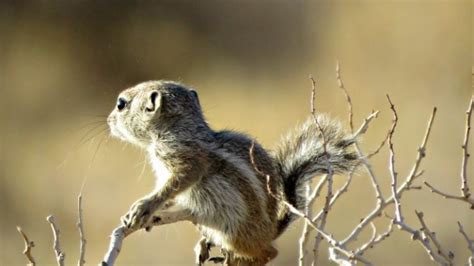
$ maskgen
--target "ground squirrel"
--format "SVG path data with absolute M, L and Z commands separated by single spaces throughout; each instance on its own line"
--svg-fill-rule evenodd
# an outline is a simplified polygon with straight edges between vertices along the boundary
M 234 265 L 264 265 L 278 254 L 272 243 L 296 217 L 280 200 L 285 200 L 302 210 L 306 207 L 305 189 L 313 176 L 328 173 L 328 163 L 320 131 L 312 117 L 282 140 L 280 146 L 272 153 L 268 152 L 256 142 L 253 150 L 254 164 L 252 164 L 249 149 L 254 141 L 251 137 L 232 131 L 215 131 L 209 127 L 203 115 L 196 91 L 173 81 L 150 81 L 139 84 L 120 93 L 116 106 L 107 119 L 112 135 L 146 149 L 157 180 L 153 192 L 134 203 L 122 220 L 126 226 L 140 228 L 158 211 L 171 202 L 192 217 L 203 236 L 197 246 L 197 263 L 201 264 L 208 259 L 208 249 L 213 244 L 232 255 L 228 263 Z M 359 159 L 350 147 L 354 140 L 351 135 L 343 132 L 338 124 L 318 114 L 317 118 L 324 133 L 331 166 L 335 172 L 346 172 L 356 165 Z M 268 192 L 266 178 L 262 173 L 270 176 L 269 188 L 274 194 Z

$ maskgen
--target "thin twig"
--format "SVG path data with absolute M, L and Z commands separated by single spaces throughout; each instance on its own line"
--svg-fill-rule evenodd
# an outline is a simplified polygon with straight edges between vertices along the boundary
M 394 198 L 396 218 L 397 222 L 403 223 L 404 219 L 402 215 L 401 209 L 401 205 L 397 193 L 397 173 L 395 169 L 395 155 L 393 143 L 393 135 L 395 131 L 398 121 L 398 115 L 396 111 L 395 107 L 387 93 L 387 99 L 390 105 L 390 109 L 392 110 L 393 118 L 392 126 L 389 133 L 388 142 L 390 154 L 389 168 L 391 176 L 392 182 L 391 184 L 392 196 Z
M 386 136 L 375 150 L 367 155 L 367 158 L 371 158 L 380 152 L 380 151 L 383 147 L 387 141 L 388 139 L 389 134 L 388 132 Z
M 411 235 L 411 239 L 420 243 L 429 256 L 431 260 L 438 263 L 442 265 L 448 265 L 444 259 L 443 257 L 439 256 L 437 252 L 431 247 L 430 242 L 426 236 L 421 232 L 410 227 L 410 226 L 403 222 L 403 223 L 398 222 L 395 217 L 394 221 L 394 225 L 395 224 L 402 230 L 408 233 Z
M 35 246 L 33 241 L 30 241 L 26 234 L 26 232 L 25 234 L 20 226 L 16 226 L 18 231 L 21 235 L 24 241 L 25 247 L 23 253 L 27 258 L 29 262 L 27 265 L 35 266 L 36 264 L 35 260 L 31 252 L 32 248 Z
M 345 247 L 349 242 L 355 240 L 360 232 L 369 224 L 373 224 L 370 222 L 377 217 L 387 204 L 384 198 L 375 174 L 369 161 L 369 158 L 377 154 L 384 145 L 388 138 L 388 133 L 387 136 L 377 148 L 376 150 L 367 156 L 365 156 L 360 147 L 359 143 L 356 140 L 355 149 L 363 164 L 370 178 L 377 200 L 377 204 L 373 212 L 360 223 L 352 232 L 348 237 L 341 242 L 341 245 Z M 349 125 L 354 136 L 358 137 L 361 133 L 365 133 L 371 120 L 377 116 L 378 112 L 373 111 L 372 115 L 365 119 L 363 124 L 358 131 L 354 135 L 353 116 L 353 107 L 351 98 L 346 88 L 345 87 L 340 74 L 340 66 L 338 61 L 336 68 L 336 76 L 339 87 L 343 90 L 349 110 Z M 389 226 L 389 230 L 372 241 L 377 241 L 377 243 L 385 239 L 389 235 L 392 230 L 393 222 Z M 357 254 L 361 255 L 365 249 L 373 245 L 369 242 L 367 245 L 360 247 L 356 253 Z
M 460 232 L 466 241 L 468 246 L 469 252 L 470 250 L 471 255 L 468 260 L 469 265 L 472 266 L 474 265 L 474 239 L 470 239 L 464 229 L 463 225 L 458 221 L 459 232 Z
M 326 175 L 324 175 L 320 180 L 313 190 L 311 194 L 309 194 L 308 199 L 308 206 L 312 206 L 317 198 L 318 198 L 321 192 L 322 188 L 327 181 L 328 176 Z
M 50 215 L 45 219 L 50 223 L 53 234 L 54 240 L 53 244 L 53 248 L 55 252 L 56 259 L 59 266 L 64 266 L 65 257 L 65 253 L 61 250 L 60 240 L 59 238 L 60 234 L 60 230 L 59 230 L 57 225 L 56 224 L 54 215 Z
M 337 62 L 336 69 L 336 76 L 339 88 L 343 91 L 344 95 L 345 95 L 348 108 L 349 116 L 349 125 L 353 134 L 356 138 L 367 131 L 369 123 L 372 119 L 377 117 L 379 111 L 373 111 L 371 115 L 364 120 L 364 122 L 357 132 L 354 135 L 353 116 L 353 108 L 352 101 L 350 95 L 345 87 L 342 79 L 340 73 L 340 67 L 339 62 Z M 377 199 L 377 205 L 384 203 L 384 198 L 382 193 L 378 182 L 374 172 L 370 163 L 368 160 L 369 158 L 379 152 L 379 151 L 385 143 L 385 139 L 380 146 L 369 156 L 365 156 L 360 147 L 359 143 L 356 141 L 355 145 L 355 149 L 358 155 L 362 160 L 362 162 L 371 180 Z
M 369 116 L 365 118 L 363 123 L 359 129 L 354 133 L 353 132 L 353 137 L 356 138 L 357 138 L 361 135 L 365 133 L 366 133 L 367 130 L 369 126 L 369 123 L 375 118 L 377 118 L 379 111 L 372 111 L 372 112 Z
M 327 192 L 325 202 L 323 209 L 323 213 L 319 222 L 319 228 L 324 229 L 326 225 L 328 213 L 329 213 L 331 207 L 330 203 L 333 196 L 333 191 L 332 193 L 333 185 L 333 171 L 332 167 L 329 167 L 328 170 L 329 171 L 327 181 Z M 318 254 L 319 256 L 319 250 L 320 244 L 322 240 L 322 237 L 320 233 L 317 233 L 315 240 L 315 244 L 313 250 L 313 265 L 317 264 Z
M 367 243 L 359 248 L 355 251 L 356 254 L 363 255 L 363 254 L 367 249 L 372 248 L 377 244 L 381 242 L 387 238 L 388 237 L 389 237 L 393 230 L 393 226 L 394 222 L 392 219 L 389 225 L 389 226 L 385 232 L 381 234 L 374 238 L 370 238 L 372 239 Z
M 351 98 L 347 90 L 344 85 L 344 83 L 341 77 L 340 72 L 340 65 L 338 60 L 336 63 L 336 77 L 338 84 L 339 88 L 342 89 L 345 95 L 347 103 L 348 103 L 349 111 L 349 125 L 352 133 L 353 131 L 354 133 L 353 118 L 353 107 Z
M 459 200 L 465 202 L 466 202 L 471 205 L 470 209 L 474 209 L 474 198 L 470 197 L 467 198 L 461 195 L 461 196 L 450 194 L 443 192 L 439 190 L 432 185 L 426 181 L 424 181 L 424 184 L 429 188 L 431 192 L 439 195 L 446 199 L 452 199 Z
M 334 193 L 330 201 L 329 206 L 331 208 L 342 194 L 346 192 L 347 192 L 348 188 L 352 181 L 356 166 L 351 172 L 345 183 Z M 323 214 L 324 214 L 324 209 L 321 209 L 319 213 L 312 218 L 312 221 L 316 223 L 321 219 Z
M 397 187 L 397 173 L 395 169 L 395 154 L 393 144 L 393 136 L 398 120 L 398 115 L 394 105 L 388 94 L 387 96 L 388 101 L 394 117 L 388 140 L 390 153 L 389 167 L 392 181 L 391 186 L 392 195 L 391 197 L 395 205 L 395 213 L 394 224 L 396 224 L 400 230 L 406 231 L 411 235 L 413 240 L 418 240 L 426 250 L 432 260 L 443 265 L 450 264 L 449 261 L 444 259 L 444 255 L 439 256 L 433 249 L 430 244 L 428 239 L 422 235 L 420 231 L 414 229 L 405 223 L 401 207 L 401 195 Z M 419 166 L 419 163 L 425 155 L 425 147 L 427 138 L 429 135 L 429 130 L 428 130 L 425 138 L 422 143 L 422 145 L 419 150 L 418 156 L 415 165 L 406 182 L 411 182 L 416 173 Z M 423 233 L 430 232 L 427 228 L 422 219 L 421 220 Z M 431 119 L 428 128 L 431 129 L 432 121 Z M 421 214 L 418 219 L 422 218 Z M 409 184 L 405 187 L 409 188 Z
M 362 255 L 364 250 L 368 249 L 376 239 L 377 235 L 377 230 L 372 221 L 370 224 L 370 225 L 372 229 L 372 233 L 371 237 L 368 242 L 364 244 L 359 248 L 354 251 L 356 254 L 360 254 Z
M 356 140 L 355 145 L 355 149 L 365 168 L 371 180 L 372 185 L 374 189 L 376 196 L 378 202 L 383 202 L 384 198 L 381 191 L 380 186 L 370 163 L 368 160 L 369 157 L 365 156 L 360 147 L 359 143 Z M 371 120 L 377 117 L 378 113 L 378 111 L 374 111 L 368 117 L 364 119 L 364 121 L 362 125 L 359 129 L 354 135 L 355 138 L 359 137 L 360 135 L 365 133 L 367 131 L 369 124 Z M 378 148 L 376 152 L 377 153 L 380 148 Z M 349 108 L 352 110 L 352 107 Z M 350 102 L 347 103 L 350 104 Z
M 356 151 L 358 154 L 361 159 L 362 157 L 362 162 L 370 178 L 372 185 L 374 189 L 377 200 L 377 204 L 381 204 L 385 201 L 379 184 L 376 177 L 372 167 L 369 161 L 368 160 L 369 157 L 364 156 L 364 155 L 358 143 L 356 141 L 355 147 Z
M 308 239 L 307 239 L 312 229 L 307 223 L 305 223 L 302 235 L 300 238 L 300 252 L 299 265 L 304 265 L 304 257 L 307 253 L 305 249 Z M 329 208 L 331 208 L 337 200 L 343 193 L 347 192 L 348 188 L 351 183 L 356 167 L 354 167 L 345 183 L 334 193 L 331 199 L 329 204 Z M 325 175 L 316 186 L 313 192 L 310 196 L 310 200 L 318 197 L 311 197 L 311 195 L 319 195 L 322 187 L 327 180 L 327 175 Z M 312 219 L 312 223 L 318 223 L 322 217 L 324 213 L 324 209 L 321 209 Z M 314 201 L 309 201 L 308 206 L 312 206 Z M 308 217 L 311 217 L 311 212 L 308 212 Z
M 328 168 L 332 167 L 329 163 L 330 160 L 328 151 L 327 150 L 327 141 L 324 130 L 323 131 L 322 127 L 317 118 L 315 105 L 316 89 L 316 82 L 314 78 L 310 75 L 309 78 L 310 79 L 312 84 L 311 105 L 311 113 L 315 123 L 321 135 L 323 143 L 324 156 L 325 156 L 328 163 Z
M 465 202 L 469 204 L 471 209 L 474 210 L 474 197 L 472 197 L 470 191 L 467 178 L 467 166 L 470 155 L 468 151 L 468 147 L 470 136 L 471 122 L 471 118 L 473 107 L 473 99 L 472 97 L 468 108 L 466 112 L 466 126 L 463 144 L 462 147 L 463 152 L 463 156 L 461 168 L 461 195 L 459 196 L 443 192 L 432 185 L 425 181 L 424 184 L 434 193 L 442 196 L 447 199 L 452 199 L 459 200 Z
M 463 144 L 462 148 L 463 150 L 463 158 L 462 163 L 461 180 L 462 184 L 461 188 L 462 194 L 464 197 L 469 198 L 470 196 L 470 192 L 467 180 L 467 168 L 468 160 L 470 155 L 468 151 L 468 147 L 470 135 L 471 125 L 471 117 L 474 106 L 473 99 L 474 101 L 474 97 L 471 97 L 471 100 L 468 108 L 466 112 L 466 126 Z
M 303 229 L 302 234 L 299 240 L 299 266 L 303 266 L 305 263 L 305 256 L 307 253 L 306 247 L 311 229 L 307 222 L 306 224 L 305 222 Z M 327 179 L 327 174 L 320 179 L 318 183 L 313 190 L 311 194 L 309 194 L 309 190 L 310 188 L 308 184 L 308 200 L 306 214 L 309 217 L 313 216 L 312 215 L 312 207 L 314 203 L 314 202 L 318 197 L 321 191 L 324 184 L 326 183 Z
M 316 83 L 313 77 L 311 75 L 310 78 L 312 84 L 311 111 L 312 116 L 322 138 L 323 143 L 324 155 L 328 166 L 327 185 L 327 192 L 325 204 L 323 210 L 323 214 L 320 222 L 319 223 L 319 229 L 324 230 L 326 223 L 327 216 L 329 212 L 330 208 L 330 203 L 332 196 L 333 172 L 333 168 L 330 162 L 330 155 L 328 152 L 327 147 L 328 143 L 323 129 L 318 120 L 316 114 L 315 100 L 316 94 Z M 313 249 L 313 265 L 317 262 L 319 251 L 319 247 L 322 239 L 322 235 L 318 232 L 316 235 L 314 248 Z M 361 128 L 361 133 L 365 129 Z
M 80 251 L 78 263 L 78 266 L 83 266 L 85 263 L 85 259 L 86 245 L 87 241 L 85 237 L 83 221 L 82 197 L 81 193 L 78 197 L 78 219 L 77 226 L 79 231 L 80 239 Z
M 421 229 L 424 234 L 428 236 L 431 241 L 435 246 L 437 250 L 437 253 L 443 257 L 450 265 L 453 263 L 452 260 L 454 257 L 453 253 L 451 252 L 448 253 L 442 248 L 440 243 L 436 237 L 435 233 L 430 230 L 426 224 L 424 220 L 424 216 L 423 212 L 418 212 L 420 211 L 415 210 L 415 212 L 419 220 L 422 227 Z
M 432 128 L 434 119 L 436 114 L 436 108 L 434 108 L 428 123 L 425 134 L 423 138 L 422 144 L 418 150 L 418 154 L 414 165 L 411 172 L 406 178 L 405 182 L 399 187 L 396 194 L 400 197 L 405 191 L 409 189 L 413 189 L 411 184 L 415 178 L 420 176 L 420 172 L 417 171 L 424 157 L 424 153 L 426 149 L 427 142 Z M 393 195 L 384 201 L 378 201 L 376 206 L 352 231 L 345 239 L 341 241 L 341 245 L 345 246 L 356 239 L 366 226 L 375 219 L 380 216 L 380 215 L 386 207 L 394 203 L 395 201 Z
M 407 178 L 406 179 L 405 183 L 401 186 L 399 190 L 412 189 L 411 185 L 414 178 L 420 176 L 419 168 L 423 158 L 426 156 L 426 147 L 428 139 L 430 135 L 434 119 L 436 115 L 437 109 L 438 108 L 434 107 L 427 127 L 426 133 L 422 141 L 422 143 L 418 150 L 417 157 L 415 161 L 415 163 Z
M 305 262 L 305 257 L 307 253 L 306 247 L 308 240 L 309 232 L 310 234 L 309 225 L 306 223 L 304 223 L 302 234 L 299 240 L 299 252 L 298 265 L 300 266 L 304 266 Z M 307 204 L 305 211 L 306 216 L 311 216 L 312 214 L 312 209 L 310 204 Z M 308 198 L 309 197 L 310 187 L 309 183 L 306 188 L 306 192 L 305 196 Z M 318 185 L 322 183 L 323 179 L 322 178 L 318 184 Z

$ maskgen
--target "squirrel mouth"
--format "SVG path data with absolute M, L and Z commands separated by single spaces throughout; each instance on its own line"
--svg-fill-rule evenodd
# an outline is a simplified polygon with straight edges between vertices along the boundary
M 125 139 L 125 137 L 119 129 L 117 125 L 117 120 L 114 118 L 110 116 L 109 116 L 107 120 L 107 123 L 109 127 L 111 135 L 115 137 L 122 138 L 120 139 Z

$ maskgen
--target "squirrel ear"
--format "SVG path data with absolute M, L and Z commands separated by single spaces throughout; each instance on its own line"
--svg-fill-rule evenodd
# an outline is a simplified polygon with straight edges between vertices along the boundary
M 200 106 L 200 104 L 198 94 L 195 90 L 192 89 L 190 90 L 194 97 L 196 101 L 198 106 Z
M 157 111 L 161 105 L 161 101 L 162 97 L 161 98 L 161 93 L 157 91 L 153 91 L 149 93 L 148 96 L 147 102 L 145 108 L 146 112 L 151 113 L 153 113 Z

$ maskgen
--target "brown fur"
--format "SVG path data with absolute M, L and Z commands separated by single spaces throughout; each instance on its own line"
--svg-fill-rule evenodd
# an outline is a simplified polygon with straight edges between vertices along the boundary
M 323 154 L 320 135 L 316 131 L 310 121 L 285 140 L 276 155 L 271 155 L 249 136 L 231 131 L 214 131 L 207 124 L 203 116 L 196 92 L 174 82 L 162 81 L 153 81 L 140 84 L 121 93 L 117 107 L 110 115 L 108 121 L 113 135 L 148 150 L 153 167 L 157 176 L 157 186 L 152 193 L 134 203 L 122 221 L 129 227 L 142 228 L 155 211 L 162 209 L 170 201 L 190 212 L 204 237 L 196 247 L 199 265 L 208 258 L 208 250 L 213 244 L 221 246 L 227 256 L 226 264 L 231 265 L 264 265 L 277 256 L 277 251 L 271 243 L 283 232 L 294 217 L 279 199 L 287 200 L 300 209 L 305 207 L 305 199 L 300 192 L 313 175 L 327 173 L 327 163 L 321 159 Z M 334 159 L 331 163 L 337 171 L 345 171 L 355 164 L 357 158 L 347 148 L 353 141 L 340 131 L 340 128 L 319 117 L 329 141 L 329 152 Z M 254 141 L 253 156 L 255 160 L 255 166 L 251 161 L 249 150 Z M 271 177 L 269 185 L 274 195 L 268 194 L 266 174 Z

